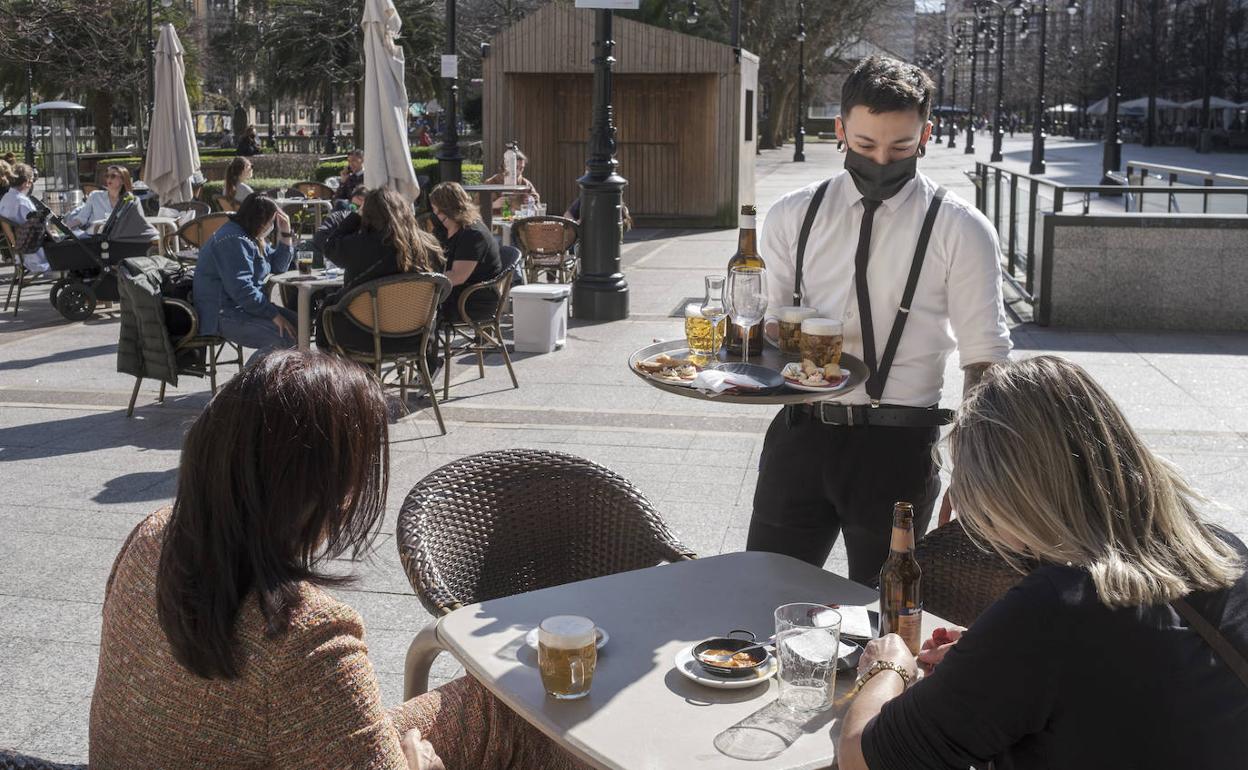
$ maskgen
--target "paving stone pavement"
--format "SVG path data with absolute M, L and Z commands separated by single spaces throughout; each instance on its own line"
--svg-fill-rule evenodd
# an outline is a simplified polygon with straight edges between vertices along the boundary
M 116 314 L 109 311 L 86 323 L 65 324 L 49 309 L 44 286 L 25 292 L 20 314 L 0 317 L 0 693 L 0 744 L 63 761 L 84 761 L 105 578 L 124 537 L 144 516 L 173 498 L 181 436 L 207 400 L 207 384 L 185 379 L 160 406 L 155 384 L 145 384 L 134 419 L 124 417 L 132 380 L 115 372 Z M 444 408 L 450 434 L 440 437 L 427 409 L 393 425 L 393 476 L 386 523 L 369 561 L 339 565 L 360 575 L 358 583 L 337 593 L 364 616 L 369 647 L 387 704 L 400 701 L 404 653 L 415 631 L 429 619 L 410 591 L 393 542 L 394 516 L 407 490 L 428 472 L 464 454 L 506 447 L 552 448 L 588 457 L 629 477 L 652 500 L 681 538 L 701 555 L 743 549 L 762 439 L 773 409 L 693 401 L 649 388 L 626 371 L 627 353 L 655 339 L 679 337 L 682 325 L 669 314 L 686 297 L 702 294 L 702 275 L 721 271 L 735 246 L 735 231 L 649 231 L 631 232 L 623 257 L 632 292 L 629 320 L 604 324 L 572 323 L 567 348 L 551 355 L 515 355 L 519 389 L 512 389 L 499 359 L 488 360 L 485 379 L 477 379 L 474 361 L 456 361 L 451 398 Z M 1018 356 L 1055 352 L 1086 366 L 1116 397 L 1147 441 L 1179 466 L 1212 500 L 1209 517 L 1247 537 L 1248 334 L 1089 333 L 1020 326 L 1012 330 Z M 758 202 L 763 214 L 775 198 L 837 169 L 840 160 L 829 144 L 810 143 L 807 164 L 788 163 L 789 149 L 763 153 L 758 164 Z M 921 167 L 968 198 L 962 153 L 935 147 Z M 960 377 L 955 356 L 948 364 L 945 405 L 957 406 Z M 434 667 L 435 684 L 462 673 L 445 654 Z M 826 568 L 845 573 L 844 550 L 838 545 Z M 1024 151 L 1025 139 L 1007 142 L 1007 155 Z M 1065 148 L 1076 159 L 1087 149 Z M 1060 141 L 1049 157 L 1063 157 Z

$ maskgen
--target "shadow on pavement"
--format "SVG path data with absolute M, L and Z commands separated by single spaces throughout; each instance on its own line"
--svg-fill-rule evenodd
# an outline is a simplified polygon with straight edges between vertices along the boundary
M 41 365 L 82 359 L 115 352 L 117 348 L 116 343 L 85 348 L 62 351 L 38 358 L 21 359 L 6 361 L 0 361 L 0 371 L 7 370 L 16 370 L 33 368 Z

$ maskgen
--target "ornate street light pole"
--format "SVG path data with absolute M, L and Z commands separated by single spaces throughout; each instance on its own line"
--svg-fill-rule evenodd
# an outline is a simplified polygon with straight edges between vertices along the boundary
M 627 282 L 620 269 L 620 243 L 622 239 L 622 191 L 628 182 L 617 173 L 618 163 L 615 158 L 616 132 L 613 120 L 612 68 L 614 64 L 613 15 L 612 10 L 595 10 L 596 33 L 594 67 L 593 117 L 587 173 L 578 180 L 582 193 L 582 234 L 581 249 L 582 271 L 572 287 L 572 311 L 575 318 L 602 321 L 625 319 L 629 312 L 629 294 Z
M 963 154 L 974 154 L 975 118 L 975 106 L 978 50 L 981 23 L 976 19 L 972 24 L 972 29 L 970 41 L 971 47 L 971 54 L 970 58 L 971 70 L 970 95 L 968 110 L 967 131 L 966 145 Z
M 958 130 L 957 115 L 957 87 L 958 63 L 964 47 L 962 31 L 956 31 L 954 39 L 953 52 L 950 58 L 952 70 L 952 85 L 951 106 L 953 114 L 953 121 L 949 136 L 948 148 L 955 150 Z
M 463 160 L 458 143 L 458 91 L 457 78 L 447 78 L 445 88 L 445 102 L 444 111 L 446 127 L 438 156 L 440 177 L 442 182 L 462 182 L 462 164 Z M 456 0 L 446 0 L 446 55 L 456 56 Z
M 795 38 L 799 45 L 798 84 L 795 137 L 793 162 L 805 162 L 804 146 L 805 78 L 805 50 L 806 30 L 804 22 L 804 0 L 799 0 L 799 25 Z
M 1108 98 L 1103 153 L 1103 172 L 1101 185 L 1116 184 L 1110 173 L 1118 171 L 1121 165 L 1121 143 L 1119 135 L 1118 109 L 1120 97 L 1120 72 L 1122 52 L 1122 41 L 1125 22 L 1124 4 L 1123 0 L 1116 0 L 1115 11 L 1115 39 L 1112 84 L 1112 88 Z
M 27 60 L 26 65 L 26 104 L 25 127 L 25 164 L 33 166 L 35 162 L 35 149 L 33 135 L 33 119 L 32 115 L 33 103 L 33 62 Z

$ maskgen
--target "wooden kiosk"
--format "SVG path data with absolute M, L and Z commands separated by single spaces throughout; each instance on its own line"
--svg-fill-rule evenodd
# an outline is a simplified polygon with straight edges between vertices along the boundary
M 621 174 L 629 181 L 623 198 L 637 224 L 652 226 L 736 227 L 740 205 L 754 202 L 754 162 L 757 145 L 758 56 L 743 50 L 738 57 L 731 46 L 616 17 L 615 27 L 614 109 Z M 551 2 L 493 38 L 484 66 L 484 161 L 487 175 L 500 171 L 505 141 L 516 140 L 529 159 L 525 174 L 534 183 L 552 213 L 562 213 L 579 194 L 577 179 L 583 175 L 592 118 L 593 12 Z

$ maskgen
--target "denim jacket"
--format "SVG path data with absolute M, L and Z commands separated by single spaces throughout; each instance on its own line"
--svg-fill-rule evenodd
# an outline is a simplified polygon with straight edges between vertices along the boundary
M 194 303 L 200 318 L 200 334 L 207 335 L 218 333 L 220 315 L 224 312 L 238 311 L 270 320 L 278 314 L 277 308 L 267 297 L 264 284 L 269 274 L 284 272 L 289 269 L 293 254 L 288 244 L 266 248 L 263 256 L 257 245 L 235 221 L 223 225 L 200 249 L 194 277 L 193 292 Z

